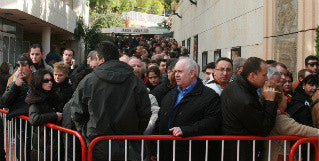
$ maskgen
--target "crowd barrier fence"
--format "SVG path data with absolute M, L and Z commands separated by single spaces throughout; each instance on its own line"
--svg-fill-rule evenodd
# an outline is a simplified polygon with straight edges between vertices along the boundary
M 175 151 L 176 141 L 184 140 L 185 141 L 189 141 L 189 160 L 191 160 L 192 154 L 191 149 L 192 141 L 199 140 L 206 140 L 205 159 L 207 161 L 209 152 L 208 147 L 208 141 L 221 141 L 221 161 L 224 161 L 224 145 L 225 141 L 233 140 L 237 141 L 237 161 L 240 161 L 239 155 L 240 145 L 240 141 L 248 140 L 253 141 L 253 148 L 251 152 L 252 154 L 253 161 L 256 161 L 255 150 L 256 140 L 264 140 L 269 141 L 268 144 L 268 156 L 266 156 L 268 161 L 271 161 L 271 141 L 280 140 L 284 140 L 284 156 L 290 155 L 286 153 L 287 145 L 287 141 L 291 141 L 296 140 L 303 139 L 303 137 L 293 136 L 270 136 L 266 137 L 252 136 L 203 136 L 189 137 L 185 138 L 168 135 L 110 135 L 106 136 L 100 136 L 94 139 L 90 144 L 88 148 L 88 161 L 92 161 L 93 155 L 93 150 L 95 145 L 99 142 L 103 140 L 109 140 L 108 157 L 109 161 L 112 161 L 111 154 L 111 140 L 125 140 L 125 151 L 123 160 L 128 161 L 127 154 L 127 140 L 141 140 L 141 160 L 144 160 L 144 140 L 157 140 L 157 152 L 156 157 L 157 161 L 160 161 L 159 155 L 160 151 L 159 146 L 161 140 L 171 140 L 173 145 L 173 151 L 172 153 L 173 157 L 173 161 L 175 161 Z M 284 161 L 289 160 L 286 157 L 284 157 Z
M 79 158 L 76 158 L 76 137 L 80 143 L 81 147 L 81 155 L 82 161 L 87 161 L 87 146 L 84 138 L 80 132 L 76 131 L 59 126 L 54 124 L 48 123 L 43 126 L 43 133 L 40 133 L 41 126 L 34 127 L 30 125 L 29 121 L 29 117 L 22 115 L 8 120 L 5 115 L 9 112 L 0 108 L 1 117 L 3 120 L 4 130 L 4 147 L 6 154 L 7 161 L 25 160 L 29 160 L 30 150 L 34 148 L 37 148 L 37 161 L 48 160 L 52 161 L 57 159 L 58 161 L 65 160 L 71 160 L 75 161 Z M 35 127 L 37 130 L 37 147 L 32 146 L 31 140 L 33 135 L 31 134 Z M 72 156 L 68 156 L 70 152 L 67 151 L 72 148 Z M 43 147 L 40 143 L 40 140 L 41 136 L 43 139 Z M 70 134 L 72 136 L 72 140 L 68 139 Z M 64 140 L 64 148 L 62 142 L 61 144 L 61 140 Z M 43 156 L 39 155 L 41 150 Z M 54 141 L 54 136 L 58 137 Z M 46 145 L 48 141 L 51 145 Z M 72 143 L 71 147 L 67 144 Z M 64 136 L 61 136 L 61 133 L 64 133 Z M 67 149 L 64 152 L 63 149 Z M 65 156 L 61 156 L 62 153 Z
M 297 141 L 296 142 L 292 147 L 290 151 L 289 158 L 290 161 L 293 161 L 295 154 L 298 148 L 299 148 L 299 156 L 301 155 L 300 153 L 301 149 L 300 151 L 301 146 L 299 145 L 307 143 L 308 145 L 308 150 L 310 147 L 310 143 L 314 146 L 316 154 L 315 152 L 315 160 L 318 161 L 319 161 L 319 137 L 312 137 L 310 138 L 306 138 L 300 139 Z M 310 153 L 308 151 L 307 155 L 308 161 L 310 157 Z M 300 160 L 301 160 L 300 156 L 299 159 Z
M 49 123 L 44 126 L 44 131 L 42 135 L 45 141 L 47 139 L 48 135 L 46 131 L 50 130 L 50 134 L 51 146 L 46 145 L 46 141 L 43 142 L 43 158 L 40 158 L 40 143 L 39 139 L 40 131 L 40 127 L 32 127 L 29 122 L 29 117 L 25 116 L 19 116 L 9 120 L 5 116 L 9 112 L 0 108 L 1 119 L 3 120 L 4 134 L 4 148 L 6 152 L 7 161 L 27 160 L 27 144 L 28 137 L 31 137 L 32 128 L 37 128 L 38 132 L 38 143 L 37 147 L 30 147 L 33 148 L 37 148 L 38 152 L 38 160 L 55 160 L 52 146 L 53 142 L 53 131 L 56 130 L 57 134 L 57 142 L 58 146 L 57 153 L 57 160 L 59 161 L 64 160 L 77 160 L 76 155 L 76 137 L 81 145 L 81 153 L 82 161 L 92 161 L 93 155 L 93 149 L 98 142 L 108 140 L 108 154 L 111 154 L 111 142 L 117 140 L 123 140 L 125 143 L 124 151 L 125 151 L 123 160 L 128 161 L 128 140 L 137 140 L 141 141 L 141 151 L 140 160 L 145 160 L 145 142 L 143 141 L 150 140 L 156 141 L 156 159 L 159 161 L 160 148 L 160 141 L 168 140 L 172 141 L 173 151 L 172 150 L 173 161 L 175 160 L 176 141 L 188 141 L 189 149 L 189 161 L 192 157 L 191 147 L 192 149 L 192 141 L 205 141 L 205 160 L 207 161 L 209 153 L 208 144 L 209 141 L 221 141 L 221 161 L 224 161 L 224 155 L 225 141 L 237 141 L 237 161 L 239 160 L 240 141 L 246 141 L 248 140 L 253 142 L 253 148 L 251 152 L 253 160 L 254 161 L 256 160 L 255 151 L 256 141 L 261 140 L 268 141 L 268 151 L 267 160 L 271 161 L 271 147 L 272 141 L 278 140 L 279 141 L 284 141 L 284 156 L 289 155 L 289 160 L 284 157 L 284 161 L 294 161 L 296 156 L 295 154 L 298 149 L 299 151 L 299 160 L 301 160 L 301 144 L 309 144 L 307 149 L 308 153 L 307 160 L 310 160 L 310 142 L 314 145 L 316 154 L 315 155 L 315 160 L 319 161 L 319 137 L 306 138 L 295 136 L 270 136 L 266 137 L 254 136 L 201 136 L 183 138 L 169 135 L 115 135 L 99 136 L 92 140 L 88 147 L 87 146 L 84 138 L 79 132 Z M 69 149 L 68 140 L 68 136 L 72 134 L 72 155 L 71 159 L 68 152 L 61 153 L 62 145 L 61 140 L 61 132 L 64 133 L 64 149 Z M 287 141 L 296 141 L 291 148 L 290 153 L 286 155 L 287 145 Z M 108 155 L 108 161 L 112 160 L 111 155 Z M 48 152 L 47 148 L 50 148 L 49 153 Z M 31 129 L 28 133 L 28 128 Z

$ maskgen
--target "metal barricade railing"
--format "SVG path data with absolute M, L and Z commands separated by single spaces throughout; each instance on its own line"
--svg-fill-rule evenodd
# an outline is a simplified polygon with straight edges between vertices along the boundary
M 144 151 L 145 147 L 144 141 L 149 140 L 156 141 L 156 154 L 157 160 L 159 160 L 160 148 L 160 141 L 168 140 L 172 142 L 173 150 L 172 148 L 173 161 L 175 160 L 176 141 L 188 141 L 189 147 L 189 161 L 192 157 L 192 141 L 205 141 L 205 160 L 208 160 L 209 149 L 208 142 L 211 141 L 221 141 L 221 155 L 220 160 L 224 161 L 224 155 L 225 141 L 237 141 L 237 160 L 239 160 L 240 141 L 253 141 L 252 160 L 256 161 L 255 151 L 256 145 L 256 141 L 262 140 L 267 141 L 268 149 L 264 149 L 268 151 L 267 160 L 270 161 L 272 141 L 284 141 L 284 156 L 288 155 L 286 151 L 290 148 L 286 145 L 288 141 L 297 140 L 293 146 L 292 146 L 289 154 L 289 161 L 293 161 L 297 150 L 299 150 L 299 160 L 301 160 L 301 144 L 308 143 L 308 153 L 307 160 L 310 160 L 310 143 L 314 144 L 316 155 L 316 161 L 319 161 L 319 137 L 306 138 L 295 136 L 270 136 L 266 137 L 252 136 L 201 136 L 184 138 L 180 137 L 176 137 L 169 135 L 115 135 L 101 136 L 94 138 L 87 149 L 85 139 L 79 132 L 49 123 L 44 126 L 44 132 L 40 134 L 40 127 L 34 127 L 30 125 L 28 116 L 19 116 L 9 120 L 5 116 L 8 112 L 8 111 L 0 109 L 1 120 L 3 118 L 4 134 L 4 147 L 6 151 L 6 155 L 7 161 L 27 160 L 28 148 L 28 139 L 31 135 L 33 128 L 37 128 L 38 132 L 38 136 L 43 135 L 44 140 L 48 137 L 47 128 L 49 128 L 51 135 L 50 141 L 51 145 L 46 145 L 46 140 L 44 143 L 43 158 L 40 159 L 40 154 L 38 153 L 38 160 L 54 160 L 57 158 L 53 158 L 53 150 L 52 145 L 55 140 L 58 144 L 57 159 L 58 161 L 63 160 L 79 160 L 76 157 L 76 138 L 77 138 L 81 147 L 81 153 L 82 161 L 92 161 L 94 147 L 99 142 L 103 140 L 109 140 L 108 147 L 108 159 L 111 160 L 111 141 L 120 140 L 125 140 L 124 160 L 127 161 L 128 151 L 128 141 L 133 140 L 140 140 L 141 142 L 140 161 L 145 159 Z M 64 146 L 65 151 L 61 153 L 61 141 L 61 137 L 64 138 Z M 53 130 L 56 130 L 58 139 L 53 140 Z M 70 159 L 68 151 L 70 146 L 72 146 L 72 157 Z M 37 147 L 30 147 L 35 148 L 40 152 L 40 141 L 38 141 Z M 74 145 L 69 145 L 69 135 L 72 135 L 72 144 Z M 46 148 L 50 146 L 50 154 L 48 154 Z M 62 136 L 61 132 L 65 133 L 64 137 Z M 288 160 L 284 157 L 284 161 Z
M 14 118 L 10 120 L 6 119 L 5 115 L 9 112 L 8 111 L 0 109 L 0 113 L 4 123 L 4 147 L 6 154 L 7 161 L 28 160 L 26 155 L 30 155 L 31 148 L 37 148 L 37 160 L 59 160 L 57 161 L 65 160 L 71 160 L 75 161 L 79 159 L 76 156 L 76 141 L 78 141 L 81 146 L 81 153 L 82 161 L 86 161 L 87 157 L 87 148 L 85 140 L 83 136 L 77 131 L 69 129 L 53 124 L 49 123 L 42 127 L 43 126 L 34 127 L 30 125 L 29 121 L 29 117 L 25 116 L 19 116 Z M 37 147 L 32 147 L 31 140 L 33 135 L 31 135 L 34 129 L 32 128 L 37 128 Z M 43 146 L 40 150 L 40 137 L 43 137 Z M 70 148 L 72 151 L 72 156 L 68 156 Z M 70 142 L 69 134 L 72 136 L 72 141 Z M 43 133 L 40 133 L 40 128 L 43 128 Z M 64 148 L 62 142 L 61 144 L 61 140 L 64 140 Z M 40 151 L 43 152 L 42 155 L 40 158 Z M 50 145 L 46 145 L 48 140 L 49 143 L 50 141 Z M 58 139 L 53 139 L 55 135 Z M 64 133 L 64 136 L 61 136 L 61 133 Z M 74 145 L 68 145 L 69 143 Z M 65 156 L 61 156 L 62 153 Z M 49 134 L 49 138 L 47 138 Z M 58 150 L 56 151 L 52 150 Z
M 301 160 L 300 155 L 301 157 L 300 153 L 301 151 L 300 148 L 301 150 L 301 145 L 307 143 L 307 149 L 308 147 L 307 154 L 307 159 L 310 160 L 310 143 L 314 146 L 315 150 L 315 160 L 318 161 L 319 161 L 319 137 L 313 137 L 309 138 L 306 138 L 300 139 L 297 141 L 295 143 L 292 147 L 289 155 L 289 160 L 292 161 L 294 160 L 295 152 L 296 154 L 297 149 L 299 149 L 299 160 Z
M 106 136 L 100 136 L 95 138 L 90 144 L 88 148 L 88 161 L 92 161 L 93 157 L 93 150 L 95 146 L 98 142 L 103 141 L 109 140 L 108 145 L 109 145 L 108 150 L 108 160 L 111 161 L 111 140 L 125 140 L 125 147 L 124 160 L 126 161 L 128 160 L 127 155 L 127 140 L 141 140 L 141 159 L 139 160 L 144 160 L 144 140 L 157 140 L 156 153 L 157 161 L 159 161 L 159 156 L 160 151 L 159 147 L 160 141 L 169 140 L 173 142 L 173 149 L 172 153 L 173 157 L 173 161 L 175 161 L 175 151 L 176 141 L 189 141 L 189 155 L 188 159 L 191 160 L 192 156 L 191 147 L 192 149 L 192 141 L 197 141 L 202 140 L 206 141 L 205 158 L 206 161 L 208 160 L 208 156 L 209 152 L 208 147 L 208 141 L 221 141 L 221 156 L 220 160 L 223 161 L 224 159 L 224 152 L 225 144 L 224 146 L 225 141 L 237 141 L 237 161 L 239 158 L 240 141 L 253 141 L 252 157 L 253 161 L 257 160 L 256 159 L 255 152 L 256 145 L 256 141 L 263 140 L 268 141 L 268 157 L 267 155 L 269 161 L 271 160 L 270 155 L 271 157 L 271 140 L 277 140 L 284 141 L 284 156 L 289 155 L 286 152 L 287 148 L 289 148 L 287 145 L 287 141 L 302 139 L 304 137 L 292 136 L 271 136 L 267 137 L 251 136 L 200 136 L 184 138 L 180 137 L 176 137 L 169 135 L 110 135 Z M 288 160 L 285 156 L 284 161 Z

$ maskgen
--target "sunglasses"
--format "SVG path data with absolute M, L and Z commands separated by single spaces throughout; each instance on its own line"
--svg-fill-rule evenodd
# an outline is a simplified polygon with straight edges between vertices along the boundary
M 318 66 L 318 62 L 311 62 L 313 63 L 309 63 L 309 64 L 311 67 L 316 66 Z
M 53 83 L 53 79 L 42 79 L 42 81 L 40 82 L 45 83 L 49 83 L 49 82 Z
M 22 66 L 25 66 L 29 63 L 26 61 L 18 61 L 18 64 Z

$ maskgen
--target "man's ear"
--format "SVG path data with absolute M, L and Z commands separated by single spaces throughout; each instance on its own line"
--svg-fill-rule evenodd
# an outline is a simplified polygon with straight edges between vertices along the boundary
M 191 70 L 190 72 L 191 76 L 196 77 L 195 71 L 196 72 L 195 70 Z
M 254 72 L 251 72 L 248 77 L 250 80 L 254 80 L 256 75 Z
M 34 67 L 32 64 L 30 67 L 29 65 L 30 70 L 33 71 Z
M 41 59 L 45 58 L 44 57 L 44 53 L 42 51 L 41 53 Z
M 101 63 L 101 64 L 105 62 L 105 59 L 103 58 L 99 58 L 99 60 Z

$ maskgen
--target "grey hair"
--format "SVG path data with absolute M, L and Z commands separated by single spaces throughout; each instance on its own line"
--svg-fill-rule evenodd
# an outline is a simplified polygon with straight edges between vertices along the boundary
M 155 54 L 157 55 L 153 55 L 151 58 L 151 60 L 155 60 L 158 56 L 160 58 L 158 59 L 163 59 L 163 56 L 160 54 Z
M 198 64 L 192 59 L 188 57 L 180 57 L 178 61 L 178 62 L 182 61 L 186 62 L 185 65 L 188 70 L 188 72 L 189 74 L 191 70 L 194 70 L 195 72 L 195 77 L 198 78 L 199 76 L 199 71 Z
M 237 67 L 238 69 L 241 65 L 242 67 L 243 62 L 246 61 L 246 58 L 238 57 L 234 59 L 233 62 L 233 70 L 234 74 L 237 74 L 238 70 L 237 72 Z
M 267 74 L 268 80 L 272 78 L 273 75 L 279 75 L 277 76 L 281 77 L 281 75 L 276 68 L 272 66 L 268 66 L 267 69 L 268 73 Z

